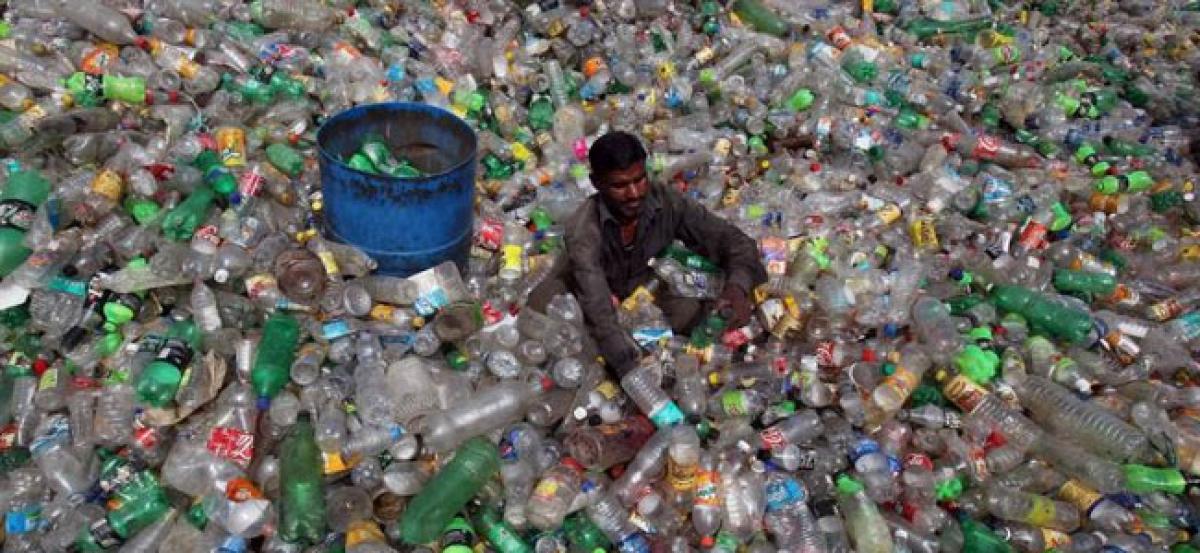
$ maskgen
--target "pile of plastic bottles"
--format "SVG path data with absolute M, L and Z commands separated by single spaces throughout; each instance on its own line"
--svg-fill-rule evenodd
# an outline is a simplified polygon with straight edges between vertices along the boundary
M 0 25 L 0 379 L 0 499 L 3 551 L 199 551 L 800 552 L 1189 552 L 1200 546 L 1200 202 L 1196 198 L 1200 4 L 1193 0 L 865 0 L 861 3 L 802 0 L 7 0 Z M 648 352 L 641 365 L 618 380 L 587 352 L 586 315 L 568 293 L 539 313 L 522 305 L 562 252 L 562 222 L 592 190 L 585 161 L 589 140 L 613 128 L 642 136 L 654 180 L 683 191 L 755 237 L 771 279 L 754 293 L 756 317 L 739 329 L 715 315 L 687 336 L 674 335 L 652 300 L 661 293 L 713 299 L 723 289 L 718 265 L 674 245 L 651 262 L 656 278 L 619 303 L 619 319 Z M 363 251 L 324 238 L 315 134 L 323 120 L 355 104 L 415 100 L 451 110 L 479 132 L 477 227 L 469 267 L 446 263 L 408 278 L 381 276 Z M 365 171 L 412 177 L 420 171 L 370 136 L 346 162 Z

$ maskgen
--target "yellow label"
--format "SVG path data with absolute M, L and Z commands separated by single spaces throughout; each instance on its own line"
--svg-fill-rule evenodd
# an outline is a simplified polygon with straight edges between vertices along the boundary
M 523 247 L 519 245 L 506 245 L 502 247 L 503 264 L 503 268 L 509 270 L 517 271 L 520 270 L 523 250 Z
M 328 275 L 333 276 L 340 274 L 340 269 L 332 252 L 328 251 L 322 251 L 317 254 L 319 259 L 320 259 L 325 270 Z
M 977 384 L 962 375 L 956 375 L 943 386 L 943 395 L 958 407 L 962 411 L 969 414 L 972 411 L 980 404 L 988 392 Z
M 1069 535 L 1059 531 L 1047 528 L 1042 528 L 1041 530 L 1046 550 L 1060 548 L 1069 545 L 1071 542 L 1071 538 Z
M 512 155 L 514 160 L 523 162 L 532 158 L 533 154 L 523 143 L 517 142 L 513 142 L 510 147 Z
M 1029 511 L 1024 518 L 1024 522 L 1039 527 L 1044 527 L 1054 522 L 1056 511 L 1056 507 L 1054 501 L 1039 495 L 1031 495 L 1031 506 Z
M 192 79 L 200 70 L 200 65 L 182 56 L 178 60 L 176 69 L 180 76 L 186 79 Z
M 347 529 L 345 536 L 345 547 L 350 548 L 361 543 L 384 543 L 386 540 L 384 534 L 375 523 L 368 521 L 356 521 L 351 523 Z
M 1064 483 L 1059 490 L 1057 495 L 1059 499 L 1070 503 L 1082 512 L 1086 512 L 1096 503 L 1102 498 L 1101 494 L 1081 483 L 1072 479 Z
M 91 186 L 93 191 L 98 194 L 105 197 L 114 202 L 119 201 L 123 190 L 122 179 L 119 174 L 110 169 L 105 169 L 96 175 L 92 182 Z
M 41 374 L 38 386 L 38 391 L 45 391 L 57 387 L 58 383 L 58 368 L 50 368 Z
M 605 399 L 610 400 L 614 399 L 619 393 L 619 389 L 613 381 L 609 380 L 604 380 L 596 386 L 595 391 L 602 395 Z
M 240 167 L 246 164 L 245 152 L 246 148 L 246 138 L 245 131 L 238 127 L 223 127 L 216 130 L 214 137 L 218 145 L 218 152 L 224 166 L 229 167 Z
M 558 483 L 551 479 L 543 479 L 536 487 L 533 492 L 533 495 L 544 498 L 552 498 L 556 493 L 558 489 Z
M 915 373 L 899 365 L 893 374 L 889 376 L 883 381 L 881 385 L 891 388 L 896 394 L 899 397 L 907 398 L 919 383 L 919 379 Z
M 435 80 L 435 84 L 441 94 L 448 96 L 451 92 L 454 86 L 454 83 L 442 77 L 436 77 Z
M 899 207 L 895 204 L 888 204 L 875 212 L 876 215 L 881 222 L 886 225 L 892 224 L 902 216 L 902 213 Z
M 392 306 L 384 304 L 378 304 L 373 306 L 369 313 L 371 319 L 378 321 L 390 322 L 393 318 L 396 311 L 396 308 Z
M 917 219 L 912 222 L 910 226 L 910 233 L 914 246 L 925 249 L 936 249 L 940 246 L 936 230 L 932 221 L 924 219 Z
M 340 473 L 348 470 L 356 464 L 359 459 L 357 455 L 347 459 L 342 457 L 339 452 L 322 452 L 323 462 L 323 473 L 327 475 L 332 474 Z
M 672 488 L 678 491 L 687 491 L 694 488 L 698 469 L 698 465 L 682 465 L 674 461 L 672 458 L 668 457 L 668 476 L 667 481 Z

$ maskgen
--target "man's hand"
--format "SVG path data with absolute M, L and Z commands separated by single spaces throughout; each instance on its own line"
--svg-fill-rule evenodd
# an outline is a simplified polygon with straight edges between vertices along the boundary
M 736 285 L 726 284 L 716 304 L 716 312 L 726 319 L 727 328 L 738 328 L 747 324 L 751 319 L 753 306 L 746 292 Z

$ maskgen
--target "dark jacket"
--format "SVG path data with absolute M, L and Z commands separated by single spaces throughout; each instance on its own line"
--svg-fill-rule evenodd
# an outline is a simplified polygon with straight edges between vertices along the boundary
M 653 274 L 647 262 L 677 238 L 689 248 L 711 259 L 725 271 L 728 282 L 748 293 L 767 280 L 756 242 L 738 229 L 693 200 L 666 186 L 653 183 L 643 202 L 634 244 L 627 250 L 622 246 L 619 222 L 610 212 L 598 194 L 592 194 L 565 223 L 564 235 L 568 281 L 573 280 L 573 290 L 584 312 L 600 353 L 608 364 L 621 375 L 633 367 L 641 356 L 640 348 L 629 333 L 618 325 L 616 308 L 611 297 L 625 298 L 638 286 L 650 280 Z

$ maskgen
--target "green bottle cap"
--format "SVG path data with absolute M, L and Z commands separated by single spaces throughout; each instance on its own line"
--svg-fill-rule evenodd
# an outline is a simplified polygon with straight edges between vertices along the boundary
M 1144 190 L 1150 187 L 1154 182 L 1153 178 L 1145 171 L 1140 170 L 1132 172 L 1127 175 L 1128 181 L 1128 188 L 1130 192 L 1135 192 Z
M 965 489 L 965 485 L 962 476 L 957 476 L 938 482 L 935 486 L 935 493 L 938 501 L 943 502 L 956 500 L 962 494 Z
M 972 328 L 967 335 L 973 340 L 978 341 L 991 341 L 994 337 L 990 327 L 982 326 Z
M 896 364 L 889 362 L 885 362 L 880 366 L 880 370 L 881 374 L 885 376 L 889 376 L 893 375 L 896 371 Z
M 786 102 L 787 109 L 793 112 L 798 112 L 806 110 L 812 105 L 815 100 L 815 96 L 812 91 L 806 88 L 801 88 L 791 95 Z
M 707 85 L 713 85 L 716 81 L 716 75 L 715 71 L 711 68 L 705 68 L 700 71 L 699 75 L 699 79 L 702 84 Z
M 1092 176 L 1097 177 L 1102 177 L 1108 174 L 1111 167 L 1110 163 L 1106 161 L 1099 161 L 1093 165 L 1090 169 Z
M 837 477 L 836 483 L 839 493 L 846 495 L 852 495 L 863 492 L 866 488 L 861 483 L 847 474 L 842 474 Z
M 11 32 L 11 27 L 9 23 L 5 22 L 0 22 L 0 39 L 6 39 L 10 36 Z
M 1078 113 L 1080 106 L 1080 102 L 1075 98 L 1065 94 L 1059 94 L 1055 96 L 1055 103 L 1061 108 L 1063 113 L 1068 117 L 1073 117 Z
M 119 325 L 128 322 L 134 318 L 136 314 L 133 310 L 126 306 L 117 302 L 106 302 L 103 307 L 103 312 L 107 321 L 114 324 Z
M 1072 215 L 1065 205 L 1060 202 L 1057 202 L 1051 206 L 1054 217 L 1049 227 L 1050 230 L 1055 232 L 1063 230 L 1070 226 L 1073 220 Z
M 1110 176 L 1106 176 L 1096 182 L 1094 188 L 1097 193 L 1109 195 L 1116 194 L 1120 188 L 1120 182 L 1116 176 Z
M 954 359 L 955 365 L 959 372 L 972 381 L 979 384 L 985 384 L 995 377 L 999 363 L 999 356 L 991 350 L 985 350 L 976 344 L 971 344 L 964 347 Z

